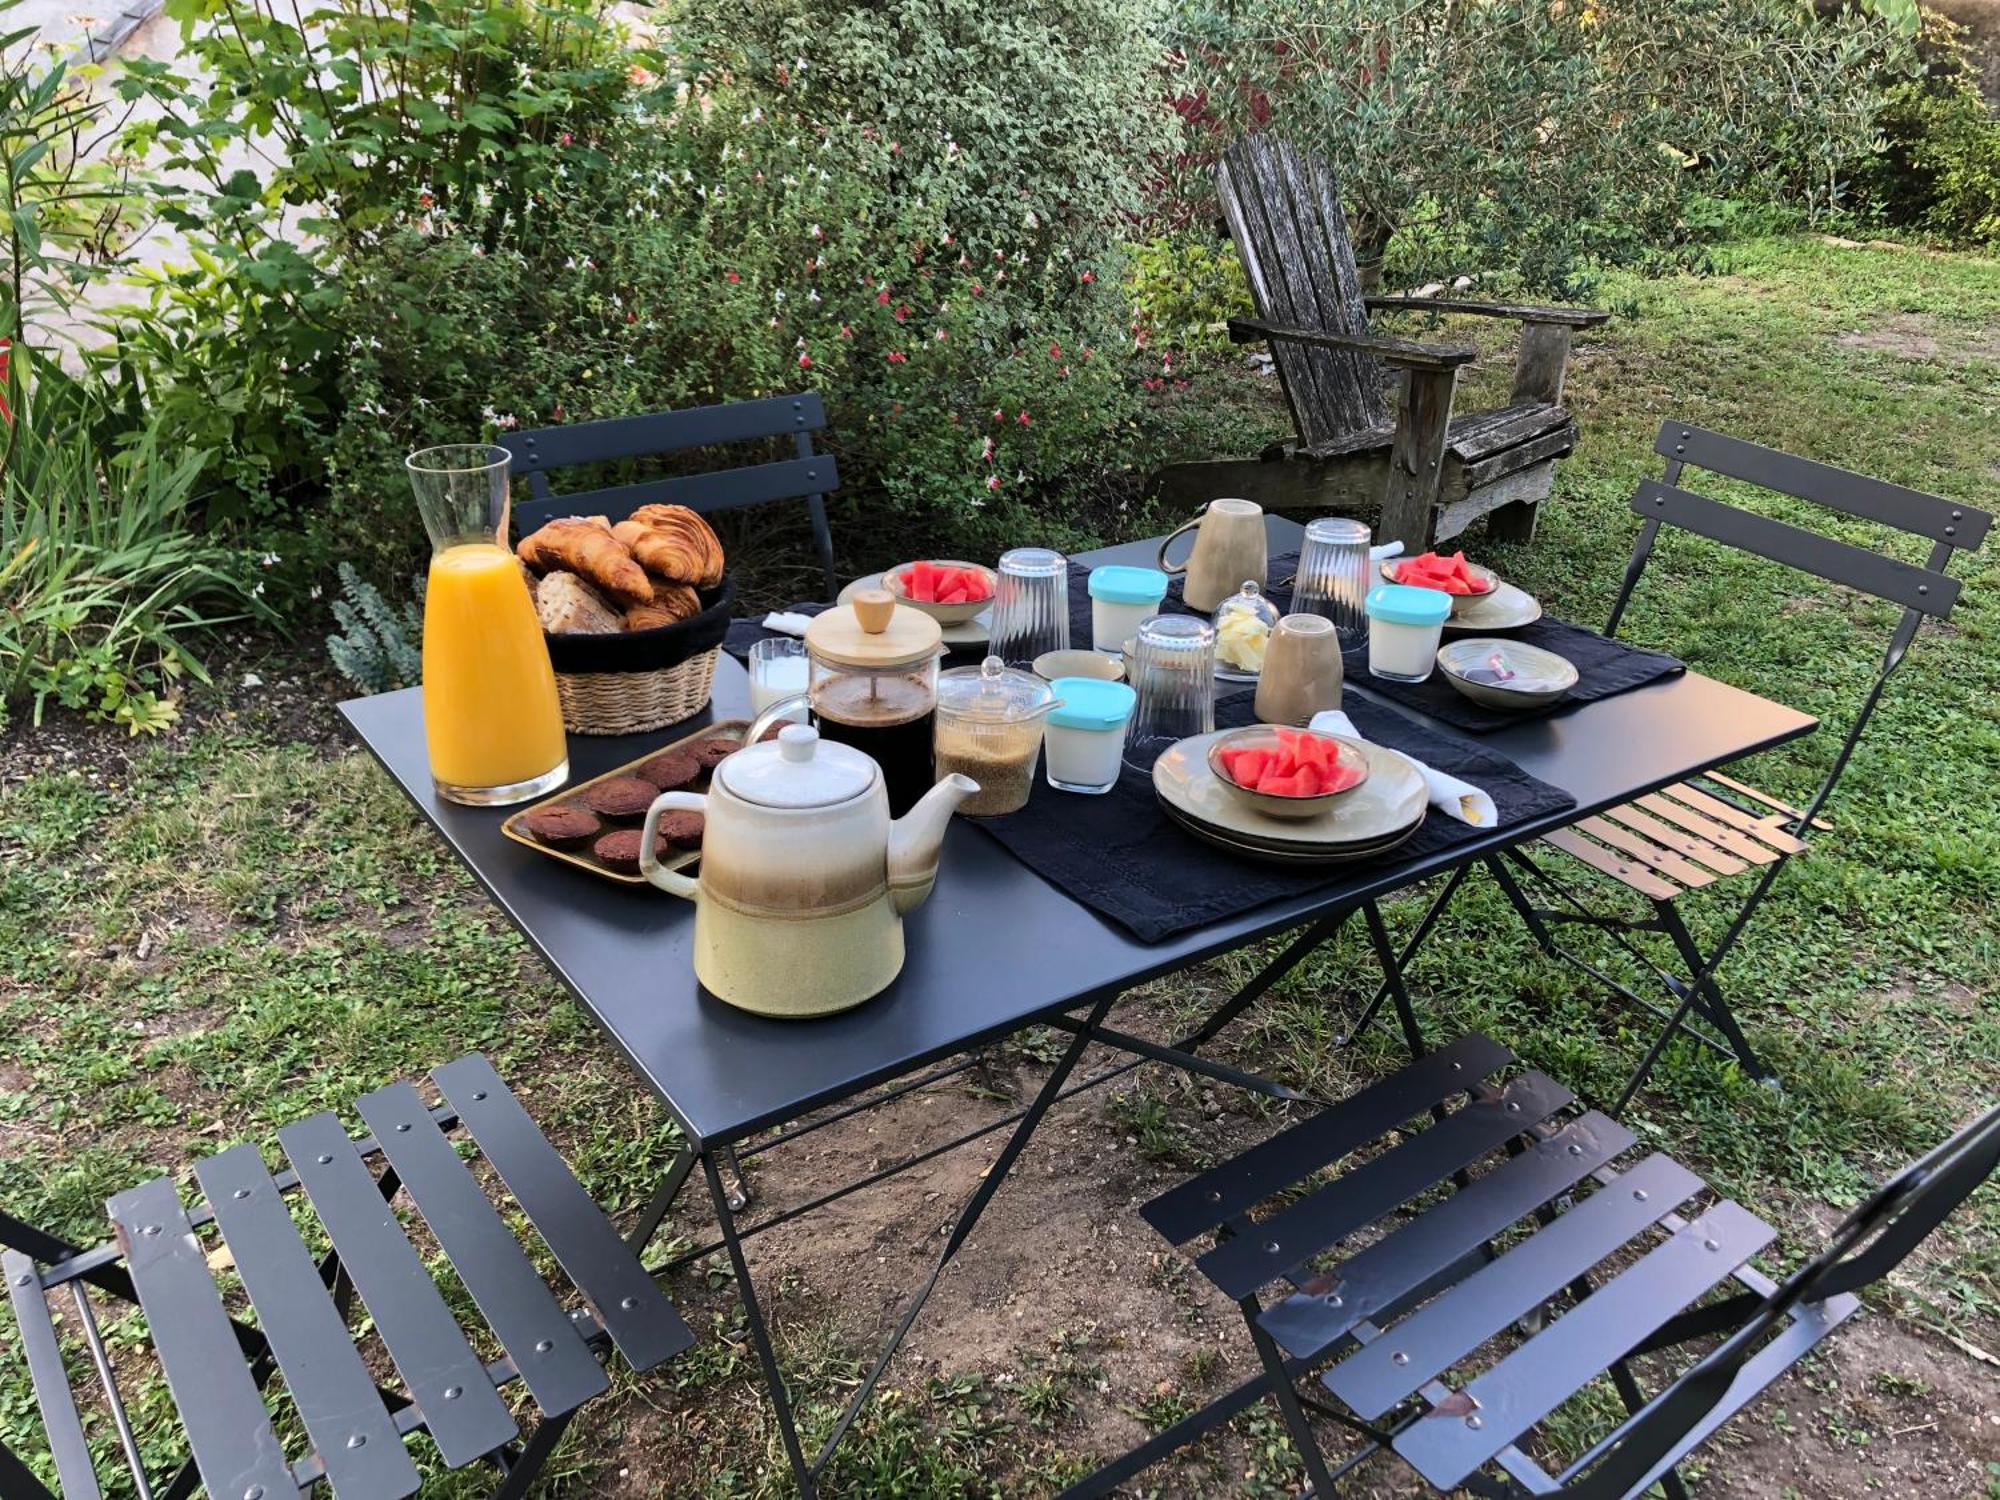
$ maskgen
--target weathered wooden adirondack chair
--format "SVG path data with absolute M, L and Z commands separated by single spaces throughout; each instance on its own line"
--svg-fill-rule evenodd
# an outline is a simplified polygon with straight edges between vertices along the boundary
M 1294 418 L 1297 437 L 1263 455 L 1311 467 L 1286 492 L 1296 504 L 1343 505 L 1381 498 L 1380 539 L 1400 539 L 1414 552 L 1455 535 L 1484 515 L 1494 536 L 1524 542 L 1532 537 L 1537 504 L 1552 488 L 1556 461 L 1574 448 L 1577 428 L 1561 401 L 1572 332 L 1608 321 L 1608 312 L 1447 299 L 1363 295 L 1335 176 L 1323 161 L 1273 136 L 1255 135 L 1228 147 L 1215 171 L 1222 208 L 1251 288 L 1258 317 L 1229 320 L 1235 342 L 1268 341 Z M 1468 348 L 1380 336 L 1370 330 L 1369 311 L 1441 311 L 1517 319 L 1522 327 L 1510 402 L 1501 409 L 1453 416 L 1457 369 L 1476 355 Z M 1384 366 L 1401 373 L 1401 402 L 1393 421 L 1383 399 Z

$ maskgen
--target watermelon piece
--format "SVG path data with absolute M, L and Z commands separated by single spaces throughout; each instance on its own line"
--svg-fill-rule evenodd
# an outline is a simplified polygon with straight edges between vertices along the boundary
M 962 572 L 967 591 L 968 601 L 977 600 L 982 601 L 991 597 L 992 589 L 986 574 L 978 569 L 967 569 Z
M 1254 788 L 1259 784 L 1266 771 L 1271 768 L 1273 758 L 1271 752 L 1259 749 L 1239 748 L 1225 754 L 1225 764 L 1233 779 L 1240 785 Z
M 1294 796 L 1299 794 L 1297 776 L 1288 774 L 1267 773 L 1258 783 L 1255 789 L 1262 794 L 1281 796 Z
M 1320 768 L 1309 762 L 1301 765 L 1295 773 L 1296 795 L 1304 797 L 1316 796 L 1324 789 L 1323 780 Z
M 1328 773 L 1328 779 L 1321 789 L 1326 792 L 1334 792 L 1343 791 L 1357 784 L 1362 779 L 1362 771 L 1351 765 L 1339 765 L 1331 768 Z
M 968 602 L 968 597 L 965 589 L 961 586 L 954 586 L 940 593 L 935 602 L 939 604 L 950 605 L 962 604 Z
M 904 573 L 904 587 L 907 597 L 913 600 L 928 602 L 935 602 L 938 570 L 929 561 L 919 561 L 912 564 Z

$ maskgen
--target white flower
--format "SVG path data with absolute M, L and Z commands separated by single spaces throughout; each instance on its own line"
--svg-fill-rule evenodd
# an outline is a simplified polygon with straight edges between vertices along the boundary
M 276 566 L 282 561 L 281 556 L 274 552 L 267 551 L 259 558 L 259 565 L 266 569 Z
M 309 599 L 316 601 L 320 599 L 322 595 L 321 585 L 315 584 L 310 586 L 309 591 Z

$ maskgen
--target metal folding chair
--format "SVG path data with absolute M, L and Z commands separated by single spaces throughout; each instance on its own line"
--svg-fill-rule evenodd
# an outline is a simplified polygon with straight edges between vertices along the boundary
M 831 536 L 824 499 L 839 483 L 834 457 L 815 450 L 812 434 L 828 426 L 823 402 L 816 392 L 502 434 L 496 441 L 512 455 L 514 471 L 528 476 L 532 499 L 514 510 L 517 529 L 525 532 L 561 515 L 600 514 L 620 520 L 645 503 L 679 504 L 704 514 L 779 501 L 804 499 L 809 511 L 827 600 L 833 599 L 836 588 Z M 791 439 L 794 458 L 650 480 L 558 495 L 550 487 L 549 473 L 563 468 L 659 457 L 692 449 L 775 439 Z
M 217 1500 L 278 1500 L 327 1484 L 335 1496 L 374 1500 L 415 1494 L 420 1480 L 405 1439 L 425 1431 L 449 1467 L 492 1461 L 503 1497 L 525 1495 L 577 1409 L 609 1387 L 602 1361 L 613 1346 L 636 1372 L 651 1369 L 691 1346 L 692 1332 L 483 1057 L 475 1053 L 431 1072 L 444 1103 L 429 1107 L 411 1083 L 397 1082 L 357 1101 L 369 1135 L 352 1139 L 332 1111 L 292 1124 L 277 1134 L 291 1168 L 273 1177 L 255 1145 L 238 1145 L 195 1166 L 200 1202 L 186 1207 L 172 1179 L 161 1177 L 108 1199 L 113 1241 L 88 1250 L 0 1213 L 0 1259 L 63 1500 L 102 1493 L 85 1417 L 73 1396 L 55 1306 L 86 1349 L 139 1500 L 181 1500 L 202 1486 Z M 97 1318 L 93 1293 L 140 1306 L 191 1454 L 159 1487 L 149 1479 Z M 461 1125 L 574 1285 L 580 1300 L 566 1312 L 449 1138 Z M 392 1203 L 406 1193 L 493 1337 L 461 1327 L 407 1236 Z M 401 1383 L 384 1386 L 364 1360 L 349 1318 L 357 1291 Z M 51 1493 L 20 1458 L 0 1445 L 0 1495 L 51 1500 Z M 277 1375 L 304 1437 L 294 1458 L 268 1410 L 266 1388 Z M 299 1188 L 331 1249 L 315 1257 L 286 1198 Z M 541 1414 L 525 1441 L 502 1391 L 518 1379 Z M 214 1272 L 232 1271 L 256 1323 L 232 1315 Z
M 1194 1266 L 1241 1310 L 1262 1373 L 1066 1492 L 1065 1500 L 1104 1495 L 1213 1426 L 1268 1396 L 1277 1402 L 1319 1497 L 1369 1456 L 1390 1449 L 1442 1493 L 1462 1487 L 1486 1496 L 1561 1495 L 1593 1500 L 1638 1496 L 1658 1483 L 1673 1500 L 1686 1500 L 1675 1466 L 1859 1308 L 1858 1290 L 1887 1274 L 2000 1163 L 2000 1107 L 1992 1110 L 1869 1196 L 1809 1263 L 1778 1285 L 1748 1264 L 1777 1237 L 1772 1229 L 1667 1156 L 1635 1150 L 1633 1134 L 1488 1039 L 1471 1034 L 1144 1205 L 1141 1215 L 1175 1247 L 1205 1240 Z M 1611 1432 L 1553 1475 L 1530 1453 L 1549 1418 L 1605 1376 L 1628 1413 Z M 1362 1436 L 1356 1450 L 1330 1466 L 1311 1428 L 1309 1412 Z M 1640 1377 L 1679 1362 L 1649 1399 Z M 1316 1369 L 1327 1400 L 1297 1384 Z
M 1669 420 L 1654 444 L 1666 461 L 1663 480 L 1642 482 L 1630 504 L 1643 521 L 1605 632 L 1615 634 L 1663 526 L 1673 526 L 1903 607 L 1879 669 L 1824 780 L 1802 810 L 1719 771 L 1665 788 L 1541 838 L 1536 852 L 1518 847 L 1485 863 L 1542 947 L 1666 1022 L 1609 1113 L 1620 1115 L 1654 1068 L 1669 1039 L 1680 1033 L 1735 1059 L 1753 1079 L 1771 1081 L 1714 978 L 1789 858 L 1805 851 L 1809 833 L 1829 827 L 1819 816 L 1925 618 L 1946 619 L 1958 598 L 1961 583 L 1946 573 L 1955 553 L 1980 548 L 1993 518 L 1976 508 Z M 1933 544 L 1919 567 L 1726 504 L 1681 486 L 1689 466 L 1926 538 Z M 1680 894 L 1756 870 L 1750 892 L 1714 948 L 1705 954 L 1675 904 Z M 1556 928 L 1578 924 L 1602 931 L 1667 994 L 1664 1007 L 1558 940 Z M 1644 897 L 1651 914 L 1639 918 L 1599 912 L 1554 874 L 1546 856 L 1553 851 Z M 1668 965 L 1657 963 L 1630 935 L 1640 932 L 1661 933 L 1674 951 Z M 1523 886 L 1524 879 L 1557 903 L 1538 905 Z

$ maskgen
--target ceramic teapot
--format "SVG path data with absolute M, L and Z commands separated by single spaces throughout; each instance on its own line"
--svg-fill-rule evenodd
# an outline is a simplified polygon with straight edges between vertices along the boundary
M 757 1014 L 790 1017 L 820 1016 L 857 1005 L 884 989 L 899 973 L 905 953 L 901 917 L 924 902 L 934 883 L 941 842 L 952 811 L 980 787 L 961 773 L 940 779 L 903 818 L 891 820 L 883 772 L 870 756 L 850 746 L 823 739 L 813 727 L 793 723 L 774 740 L 749 744 L 720 761 L 707 794 L 666 791 L 648 808 L 641 843 L 641 871 L 656 887 L 695 901 L 694 964 L 698 978 L 717 998 Z M 668 810 L 699 810 L 706 818 L 698 880 L 660 866 L 654 847 L 659 818 Z

